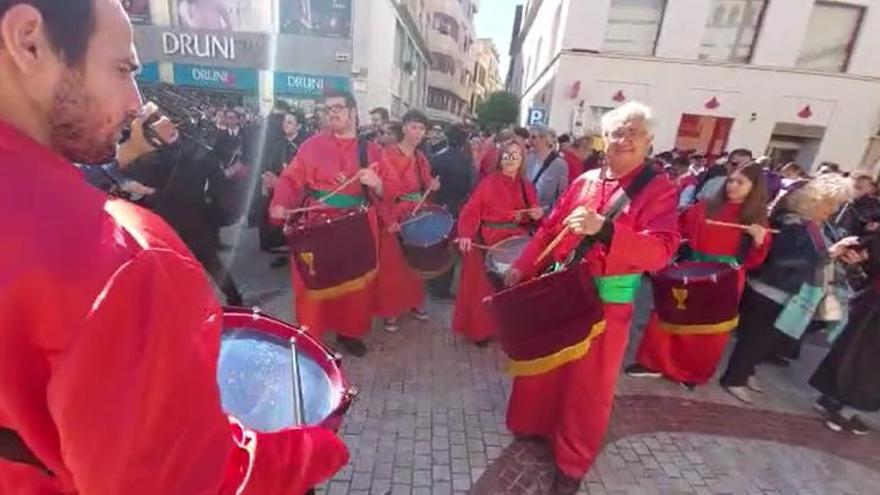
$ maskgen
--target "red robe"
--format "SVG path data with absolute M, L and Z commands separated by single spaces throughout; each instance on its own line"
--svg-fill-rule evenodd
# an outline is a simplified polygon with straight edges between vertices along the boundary
M 397 233 L 387 232 L 387 226 L 395 222 L 400 223 L 409 217 L 418 202 L 415 196 L 420 196 L 429 186 L 432 180 L 429 163 L 424 154 L 416 150 L 414 157 L 407 156 L 397 145 L 385 147 L 383 161 L 380 171 L 384 186 L 383 200 L 380 207 L 379 270 L 376 282 L 375 298 L 376 313 L 385 318 L 396 317 L 413 308 L 420 308 L 424 303 L 425 295 L 424 284 L 420 277 L 409 265 L 403 253 Z
M 678 335 L 662 329 L 656 313 L 652 313 L 636 355 L 637 362 L 648 369 L 661 372 L 666 377 L 675 381 L 699 384 L 707 383 L 713 376 L 729 340 L 729 331 L 715 333 Z M 702 202 L 693 206 L 682 215 L 680 225 L 683 237 L 688 239 L 692 250 L 711 256 L 738 256 L 743 232 L 736 229 L 706 224 L 706 203 Z M 760 248 L 752 244 L 739 271 L 739 295 L 744 288 L 746 271 L 753 269 L 762 264 L 769 251 L 771 240 L 769 233 Z M 715 216 L 715 220 L 733 223 L 740 223 L 741 204 L 726 203 Z
M 244 440 L 245 431 L 222 412 L 216 376 L 223 314 L 204 271 L 173 231 L 158 217 L 123 200 L 108 200 L 106 195 L 88 184 L 72 164 L 0 121 L 0 350 L 0 428 L 13 430 L 51 475 L 33 465 L 0 460 L 0 494 L 154 495 L 233 494 L 245 481 L 249 464 L 254 466 L 243 493 L 295 495 L 329 477 L 349 459 L 344 445 L 328 429 L 306 428 L 271 434 L 245 432 L 257 440 Z
M 593 340 L 586 355 L 544 374 L 515 377 L 508 409 L 507 426 L 515 435 L 539 435 L 550 441 L 558 469 L 571 478 L 581 478 L 586 474 L 599 453 L 610 415 L 614 389 L 627 343 L 633 309 L 631 303 L 606 303 L 602 305 L 606 323 L 604 332 Z M 668 263 L 678 246 L 679 238 L 676 226 L 676 191 L 667 177 L 658 174 L 613 222 L 613 235 L 609 246 L 597 242 L 588 252 L 584 260 L 593 276 L 635 274 L 660 269 Z M 582 175 L 572 184 L 515 265 L 527 278 L 533 276 L 552 261 L 564 261 L 580 241 L 579 237 L 570 234 L 555 248 L 547 261 L 536 267 L 537 257 L 564 227 L 563 222 L 577 206 L 583 205 L 604 212 L 616 190 L 629 184 L 642 168 L 638 168 L 620 180 L 602 179 L 603 169 L 592 170 Z
M 325 133 L 314 136 L 302 144 L 297 155 L 282 173 L 273 194 L 272 207 L 280 205 L 289 209 L 316 204 L 317 200 L 308 193 L 311 191 L 331 192 L 340 185 L 339 179 L 340 173 L 347 178 L 354 176 L 360 168 L 356 139 L 341 139 Z M 291 262 L 292 275 L 295 303 L 295 313 L 300 324 L 308 327 L 309 332 L 319 337 L 325 332 L 332 331 L 348 337 L 363 337 L 370 329 L 373 310 L 373 300 L 374 280 L 360 290 L 347 293 L 332 299 L 317 299 L 309 297 L 295 263 Z M 371 166 L 377 168 L 382 159 L 381 148 L 371 142 L 368 149 L 368 160 Z M 341 194 L 363 197 L 362 185 L 357 181 L 342 190 Z M 370 216 L 375 238 L 378 231 L 375 208 L 370 208 Z M 328 208 L 329 215 L 341 215 L 348 210 Z M 344 237 L 339 240 L 344 244 Z
M 481 181 L 461 210 L 458 221 L 458 238 L 472 238 L 474 243 L 492 245 L 510 237 L 518 235 L 527 235 L 530 221 L 525 214 L 520 215 L 521 221 L 516 222 L 516 210 L 537 207 L 537 194 L 532 184 L 523 178 L 513 179 L 500 172 L 493 172 Z M 463 255 L 460 284 L 456 296 L 452 325 L 452 329 L 476 343 L 491 337 L 496 333 L 495 324 L 482 300 L 493 292 L 485 270 L 484 251 L 474 247 L 469 253 Z M 517 223 L 508 228 L 491 227 L 490 223 Z
M 583 161 L 577 157 L 574 153 L 569 151 L 561 153 L 568 167 L 568 171 L 569 183 L 573 182 L 578 177 L 585 172 L 585 165 Z

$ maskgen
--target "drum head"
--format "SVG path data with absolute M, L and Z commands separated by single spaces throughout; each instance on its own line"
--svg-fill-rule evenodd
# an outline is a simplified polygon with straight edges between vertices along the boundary
M 688 261 L 671 265 L 663 270 L 659 274 L 664 278 L 675 280 L 700 280 L 709 278 L 733 271 L 735 270 L 728 264 L 712 262 L 692 262 Z
M 245 426 L 259 431 L 272 432 L 296 426 L 294 418 L 292 351 L 290 342 L 280 337 L 259 330 L 248 328 L 226 328 L 222 340 L 217 372 L 223 410 L 240 420 Z M 338 396 L 328 375 L 312 356 L 297 346 L 298 369 L 303 401 L 303 417 L 306 424 L 316 425 L 322 422 L 332 413 L 338 404 Z
M 454 217 L 444 208 L 436 206 L 428 206 L 403 223 L 401 227 L 401 238 L 404 244 L 417 247 L 426 247 L 435 245 L 441 242 L 449 236 L 454 226 Z
M 487 253 L 486 258 L 486 267 L 487 271 L 500 275 L 505 274 L 524 251 L 531 238 L 527 236 L 514 236 L 497 243 Z

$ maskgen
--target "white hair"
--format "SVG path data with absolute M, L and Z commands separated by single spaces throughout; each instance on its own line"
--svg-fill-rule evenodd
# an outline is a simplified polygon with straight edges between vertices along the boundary
M 852 180 L 837 174 L 823 174 L 812 179 L 799 189 L 792 192 L 787 200 L 788 207 L 795 212 L 805 216 L 809 216 L 817 204 L 824 202 L 833 202 L 839 206 L 852 199 L 854 193 Z
M 653 127 L 653 118 L 652 111 L 648 106 L 636 101 L 631 101 L 619 107 L 604 114 L 601 119 L 601 126 L 603 135 L 608 134 L 621 125 L 632 120 L 641 120 L 646 130 L 651 134 Z

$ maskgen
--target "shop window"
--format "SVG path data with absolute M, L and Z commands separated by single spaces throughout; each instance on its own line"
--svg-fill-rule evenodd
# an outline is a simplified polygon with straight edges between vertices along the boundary
M 762 18 L 768 2 L 764 0 L 713 0 L 713 6 L 703 36 L 698 59 L 703 60 L 746 63 L 750 60 L 753 47 L 760 28 Z
M 654 55 L 657 40 L 667 0 L 612 0 L 610 15 L 604 42 L 604 51 L 640 55 Z
M 806 36 L 796 63 L 797 67 L 826 71 L 841 72 L 846 71 L 852 50 L 859 31 L 864 12 L 864 7 L 838 3 L 818 2 L 813 7 Z

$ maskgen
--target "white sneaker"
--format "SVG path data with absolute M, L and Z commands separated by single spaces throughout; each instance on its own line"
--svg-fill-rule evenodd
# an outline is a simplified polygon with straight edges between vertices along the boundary
M 745 386 L 733 386 L 729 387 L 724 387 L 726 391 L 739 400 L 750 405 L 752 401 L 750 390 Z
M 394 333 L 398 331 L 398 318 L 386 318 L 384 324 L 384 330 L 389 333 Z
M 412 316 L 417 320 L 422 322 L 429 321 L 429 315 L 424 309 L 418 308 L 413 308 L 411 311 Z
M 753 375 L 748 378 L 747 384 L 747 388 L 757 393 L 764 393 L 765 390 L 758 380 L 756 376 Z

